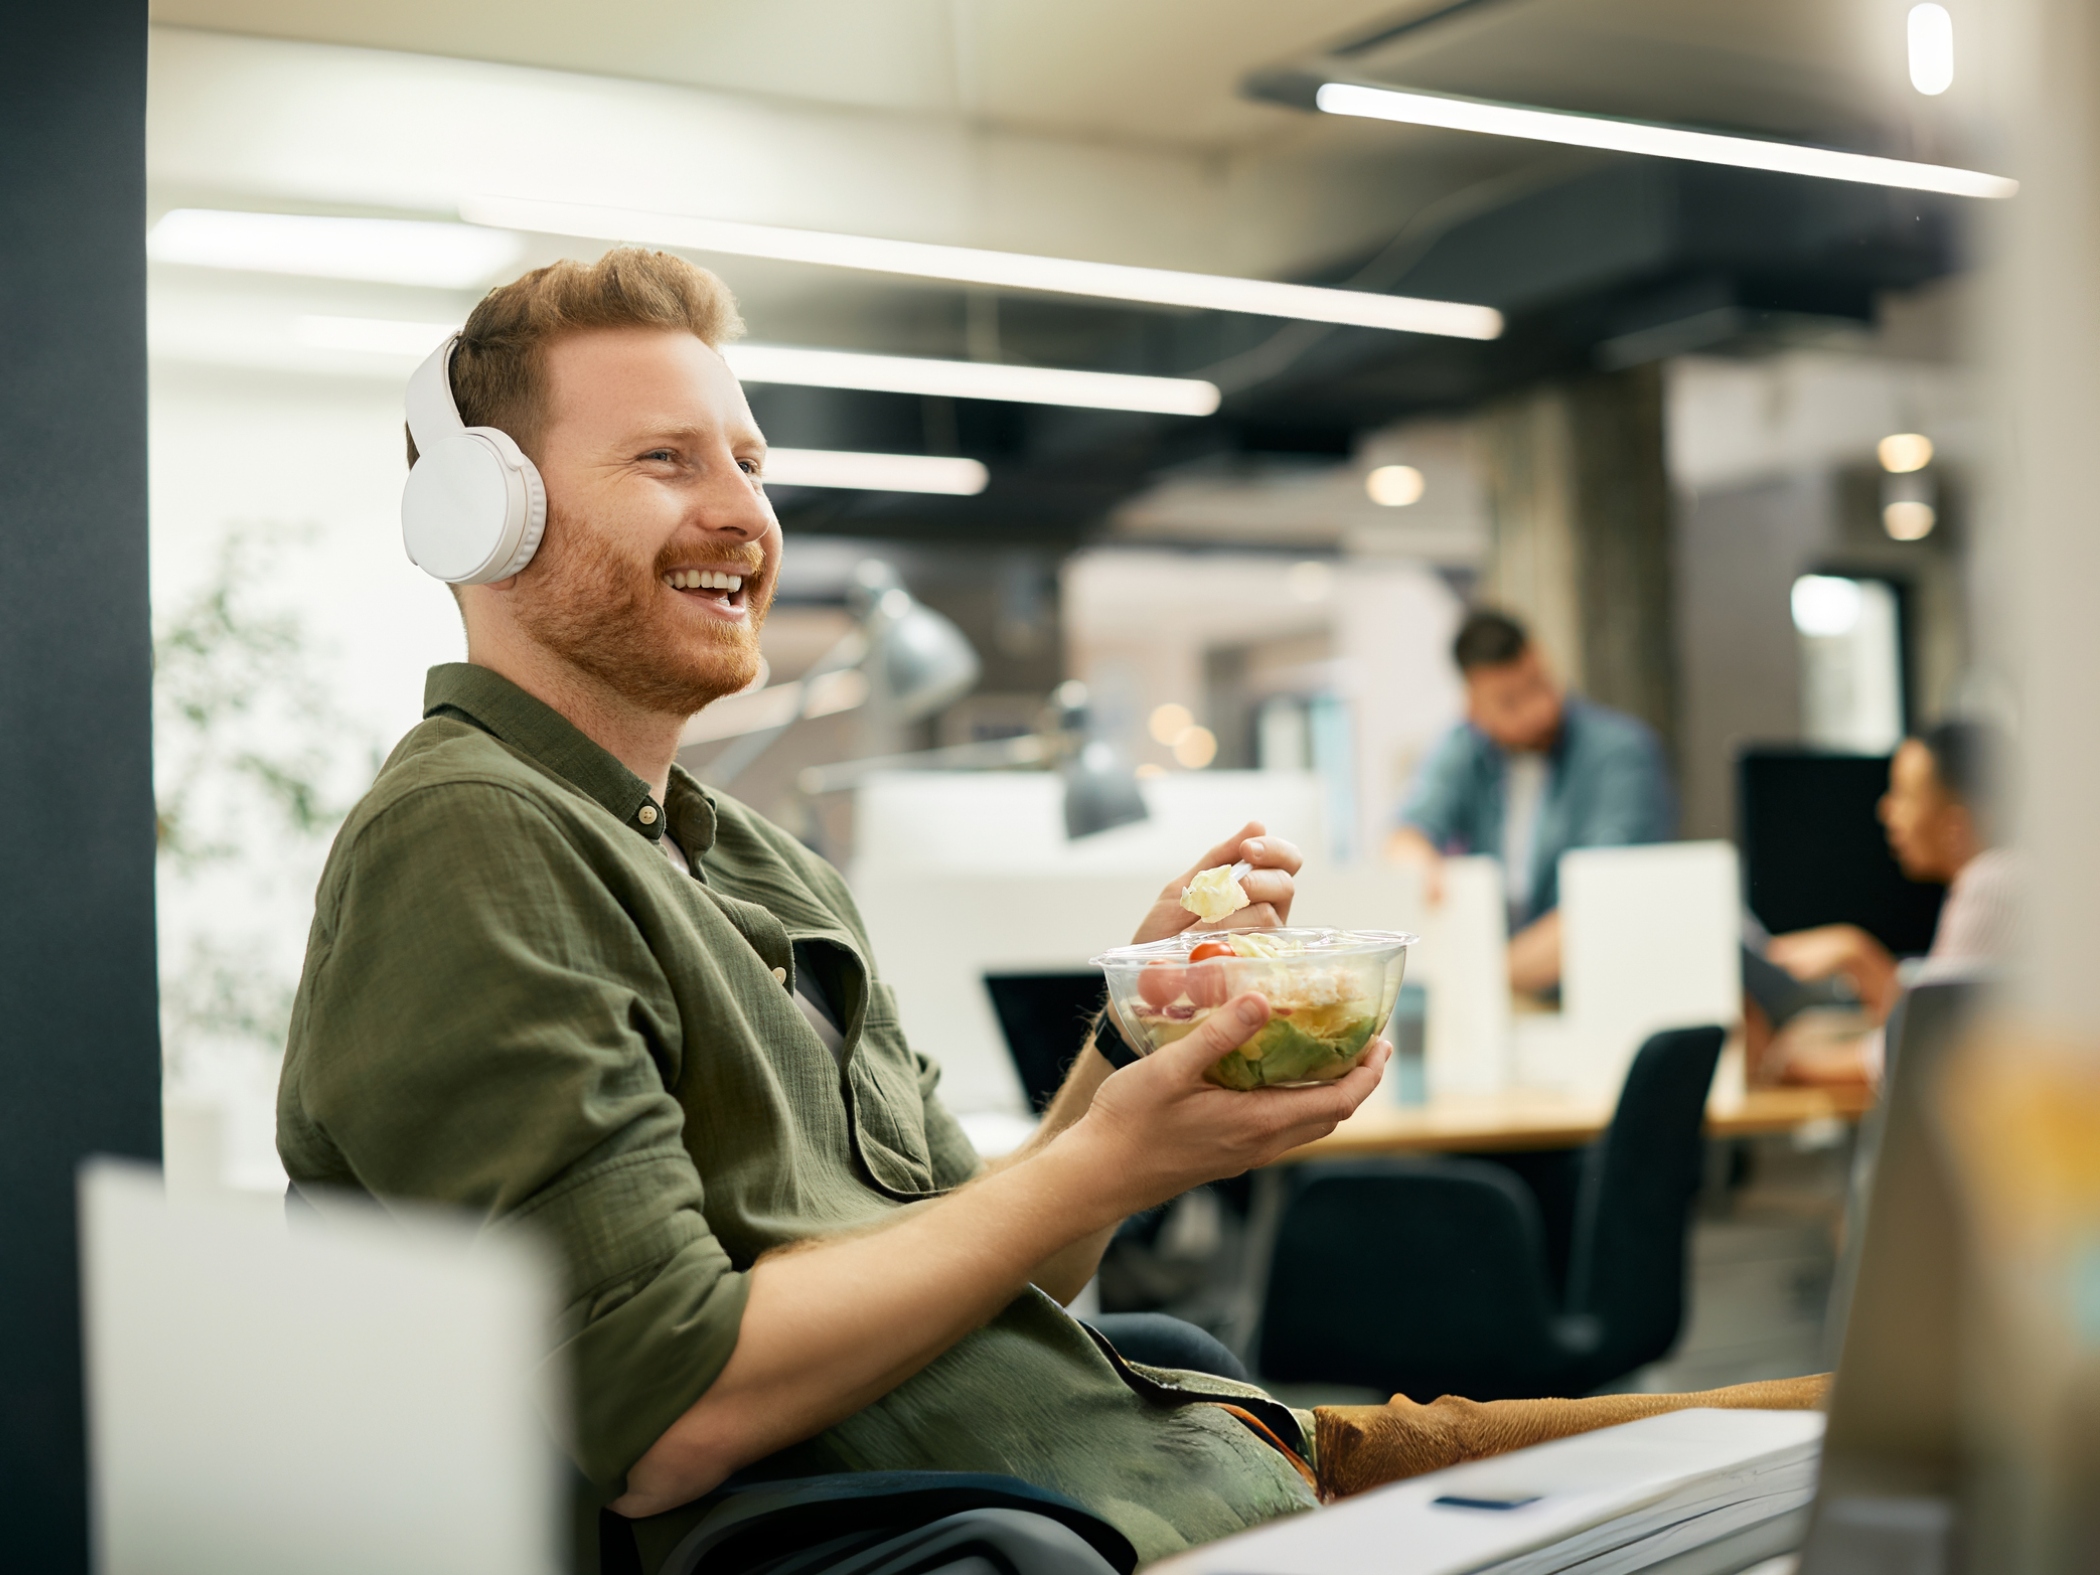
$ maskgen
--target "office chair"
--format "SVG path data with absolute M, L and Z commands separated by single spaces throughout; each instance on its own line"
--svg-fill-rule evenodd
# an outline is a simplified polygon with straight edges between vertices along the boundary
M 1643 1045 L 1628 1073 L 1611 1125 L 1583 1157 L 1565 1296 L 1551 1279 L 1536 1200 L 1516 1175 L 1492 1163 L 1461 1159 L 1393 1160 L 1301 1167 L 1283 1211 L 1271 1264 L 1257 1349 L 1260 1373 L 1269 1380 L 1358 1384 L 1426 1402 L 1446 1393 L 1481 1399 L 1585 1394 L 1666 1353 L 1682 1327 L 1688 1213 L 1699 1182 L 1704 1108 L 1724 1037 L 1718 1026 L 1658 1032 Z
M 884 1471 L 728 1483 L 695 1504 L 633 1523 L 604 1510 L 599 1516 L 596 1575 L 987 1575 L 1130 1575 L 1137 1561 L 1134 1548 L 1116 1528 L 1059 1494 L 995 1473 Z

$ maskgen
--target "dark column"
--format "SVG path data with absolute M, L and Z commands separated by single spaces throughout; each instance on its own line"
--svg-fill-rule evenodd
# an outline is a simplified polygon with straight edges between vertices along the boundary
M 0 1483 L 0 1567 L 52 1573 L 87 1569 L 87 1508 L 73 1190 L 77 1161 L 96 1151 L 158 1158 L 160 1121 L 153 899 L 154 856 L 147 567 L 143 221 L 146 10 L 143 0 L 71 0 L 11 8 L 0 64 L 0 764 Z
M 1483 593 L 1526 619 L 1572 686 L 1600 702 L 1643 718 L 1674 748 L 1677 720 L 1669 491 L 1665 467 L 1660 368 L 1651 365 L 1538 387 L 1492 408 L 1483 423 L 1496 537 Z

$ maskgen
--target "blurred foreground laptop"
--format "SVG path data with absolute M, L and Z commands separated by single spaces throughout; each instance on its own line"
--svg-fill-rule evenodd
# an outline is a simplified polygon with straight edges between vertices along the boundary
M 521 1243 L 480 1240 L 452 1220 L 331 1214 L 288 1227 L 278 1211 L 166 1202 L 157 1170 L 98 1160 L 82 1171 L 83 1279 L 96 1568 L 104 1575 L 552 1575 L 561 1565 L 559 1519 L 563 1479 L 539 1377 L 553 1288 L 544 1264 Z

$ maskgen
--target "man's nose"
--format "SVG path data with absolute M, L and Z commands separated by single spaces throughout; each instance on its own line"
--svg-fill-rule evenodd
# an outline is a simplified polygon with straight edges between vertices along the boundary
M 770 502 L 742 469 L 732 460 L 724 466 L 712 468 L 707 484 L 700 489 L 696 502 L 697 523 L 708 530 L 754 541 L 772 527 L 774 516 Z

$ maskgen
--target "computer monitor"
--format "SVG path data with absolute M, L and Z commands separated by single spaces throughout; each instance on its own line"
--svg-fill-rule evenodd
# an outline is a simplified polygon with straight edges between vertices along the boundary
M 1084 1043 L 1089 1022 L 1104 1002 L 1104 986 L 1100 970 L 991 973 L 982 976 L 1032 1113 L 1040 1114 L 1047 1108 Z
M 1774 934 L 1834 923 L 1853 923 L 1868 931 L 1898 956 L 1922 954 L 1929 949 L 1945 888 L 1907 879 L 1893 857 L 1875 809 L 1888 784 L 1889 757 L 1781 748 L 1753 748 L 1738 757 L 1738 843 L 1744 864 L 1746 906 Z

